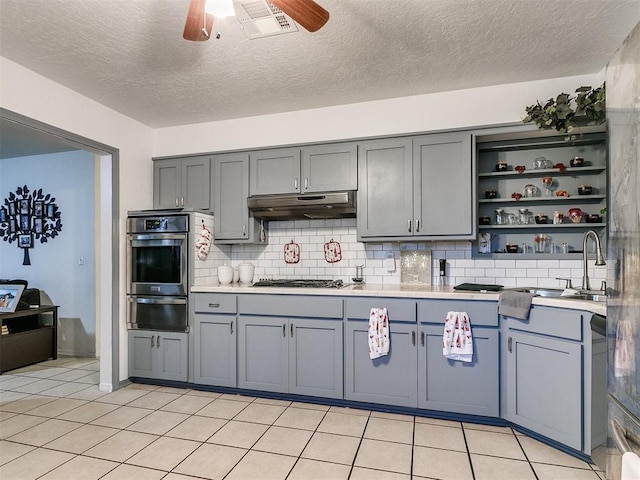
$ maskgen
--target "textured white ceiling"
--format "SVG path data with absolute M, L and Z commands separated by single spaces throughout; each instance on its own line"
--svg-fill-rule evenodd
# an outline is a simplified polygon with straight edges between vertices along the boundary
M 189 0 L 0 0 L 0 55 L 152 127 L 171 126 L 497 84 L 599 72 L 640 19 L 640 0 L 315 0 L 332 14 L 326 26 L 316 33 L 300 32 L 254 40 L 247 39 L 234 19 L 215 20 L 214 29 L 221 32 L 221 39 L 195 43 L 181 39 Z

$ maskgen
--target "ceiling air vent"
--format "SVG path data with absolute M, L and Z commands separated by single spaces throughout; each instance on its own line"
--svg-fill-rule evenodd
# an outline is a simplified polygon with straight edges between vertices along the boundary
M 293 20 L 278 8 L 266 0 L 235 0 L 236 17 L 248 38 L 253 39 L 298 31 L 297 26 Z

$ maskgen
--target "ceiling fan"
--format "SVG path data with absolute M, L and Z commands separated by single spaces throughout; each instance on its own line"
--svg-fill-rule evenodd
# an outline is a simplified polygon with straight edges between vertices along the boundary
M 312 0 L 266 0 L 271 4 L 288 16 L 308 31 L 313 32 L 317 31 L 325 25 L 329 18 L 329 12 Z M 207 0 L 191 0 L 183 34 L 184 39 L 192 41 L 205 41 L 209 39 L 212 33 L 214 15 L 206 11 L 207 5 Z

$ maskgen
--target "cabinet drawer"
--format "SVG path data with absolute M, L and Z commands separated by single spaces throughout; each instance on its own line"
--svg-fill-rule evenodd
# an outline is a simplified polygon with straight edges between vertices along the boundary
M 421 323 L 434 323 L 443 324 L 449 311 L 460 311 L 468 314 L 472 326 L 498 326 L 498 311 L 497 302 L 493 301 L 481 301 L 465 300 L 461 301 L 455 300 L 426 300 L 418 302 L 418 318 Z
M 552 336 L 565 338 L 579 341 L 582 340 L 584 319 L 587 314 L 590 319 L 591 314 L 580 311 L 559 308 L 539 306 L 532 306 L 528 321 L 523 321 L 509 317 L 505 317 L 506 326 L 510 329 L 542 334 Z
M 345 315 L 347 319 L 369 319 L 371 308 L 378 307 L 387 307 L 388 317 L 390 322 L 416 322 L 416 303 L 414 300 L 383 298 L 359 298 L 357 299 L 347 299 L 345 302 Z
M 236 313 L 236 295 L 212 294 L 193 294 L 195 312 L 200 313 Z
M 331 318 L 342 319 L 343 315 L 342 303 L 342 299 L 338 297 L 306 296 L 302 295 L 270 295 L 258 294 L 252 295 L 238 295 L 238 310 L 240 314 L 292 317 Z

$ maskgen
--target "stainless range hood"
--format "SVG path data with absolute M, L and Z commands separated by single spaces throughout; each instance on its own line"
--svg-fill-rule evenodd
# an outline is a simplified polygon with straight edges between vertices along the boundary
M 322 193 L 300 195 L 296 194 L 266 195 L 249 197 L 247 201 L 248 207 L 252 212 L 254 217 L 273 220 L 308 219 L 328 219 L 356 217 L 356 191 L 350 191 L 340 192 Z

